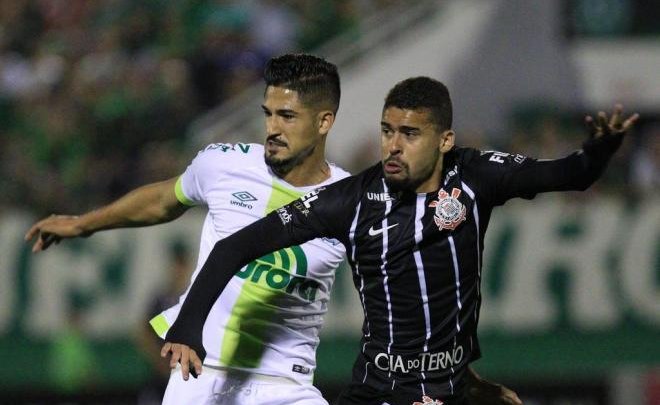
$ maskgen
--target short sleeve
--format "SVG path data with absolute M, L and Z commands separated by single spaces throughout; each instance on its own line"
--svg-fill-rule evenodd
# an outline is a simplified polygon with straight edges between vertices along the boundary
M 198 204 L 189 196 L 194 194 L 190 188 L 188 192 L 184 191 L 183 185 L 185 173 L 178 177 L 175 187 L 175 194 L 178 201 L 182 204 L 188 206 L 194 206 Z M 188 179 L 188 184 L 192 183 Z M 187 168 L 190 169 L 190 166 Z
M 231 170 L 236 167 L 243 167 L 252 163 L 254 153 L 251 149 L 252 145 L 244 144 L 226 144 L 219 143 L 208 145 L 205 149 L 201 150 L 188 166 L 185 171 L 178 179 L 175 186 L 175 193 L 177 198 L 182 204 L 190 206 L 199 205 L 203 205 L 207 203 L 207 196 L 210 190 L 227 170 Z

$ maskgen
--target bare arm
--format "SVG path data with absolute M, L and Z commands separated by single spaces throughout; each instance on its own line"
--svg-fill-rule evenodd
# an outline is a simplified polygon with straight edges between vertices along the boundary
M 32 226 L 25 236 L 25 240 L 29 241 L 38 236 L 32 250 L 34 252 L 45 250 L 53 243 L 57 243 L 62 239 L 89 236 L 98 231 L 117 228 L 148 226 L 168 222 L 182 215 L 188 207 L 178 201 L 175 191 L 175 185 L 178 177 L 163 181 L 146 185 L 132 191 L 115 201 L 107 205 L 79 216 L 52 215 L 43 219 Z

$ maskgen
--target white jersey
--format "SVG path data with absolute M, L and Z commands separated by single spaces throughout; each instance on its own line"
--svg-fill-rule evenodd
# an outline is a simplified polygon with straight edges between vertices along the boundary
M 261 374 L 288 377 L 300 382 L 311 382 L 315 366 L 315 352 L 336 269 L 343 260 L 345 247 L 336 240 L 323 238 L 268 254 L 247 265 L 236 274 L 214 304 L 203 329 L 203 343 L 207 354 L 205 365 L 235 368 Z M 187 205 L 208 205 L 208 211 L 202 231 L 198 260 L 191 285 L 217 241 L 226 237 L 319 186 L 335 182 L 350 174 L 331 164 L 331 177 L 323 183 L 309 187 L 294 187 L 273 174 L 264 161 L 264 148 L 260 144 L 212 144 L 198 154 L 179 179 L 175 190 L 178 200 Z M 179 302 L 151 320 L 151 324 L 158 335 L 163 337 L 176 319 L 188 291 L 180 297 Z

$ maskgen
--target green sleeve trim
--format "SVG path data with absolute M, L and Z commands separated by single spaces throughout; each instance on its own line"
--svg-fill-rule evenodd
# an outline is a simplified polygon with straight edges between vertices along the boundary
M 188 206 L 192 206 L 196 205 L 193 201 L 186 197 L 186 196 L 183 191 L 182 180 L 182 176 L 180 176 L 177 181 L 175 185 L 175 193 L 178 201 L 183 204 Z
M 164 315 L 160 314 L 150 320 L 149 322 L 156 334 L 162 338 L 163 338 L 170 327 Z

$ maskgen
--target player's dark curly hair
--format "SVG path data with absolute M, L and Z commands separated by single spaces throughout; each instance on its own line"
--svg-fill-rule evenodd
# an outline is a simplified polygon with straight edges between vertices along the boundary
M 414 77 L 402 81 L 396 84 L 389 92 L 385 100 L 384 109 L 391 107 L 414 110 L 422 108 L 426 108 L 430 109 L 432 118 L 439 130 L 444 131 L 452 128 L 452 105 L 448 89 L 443 83 L 428 77 Z
M 304 104 L 318 106 L 331 109 L 336 114 L 339 106 L 340 96 L 340 82 L 337 67 L 321 58 L 307 54 L 286 54 L 270 59 L 266 65 L 264 73 L 264 78 L 267 86 L 281 87 L 296 91 Z

